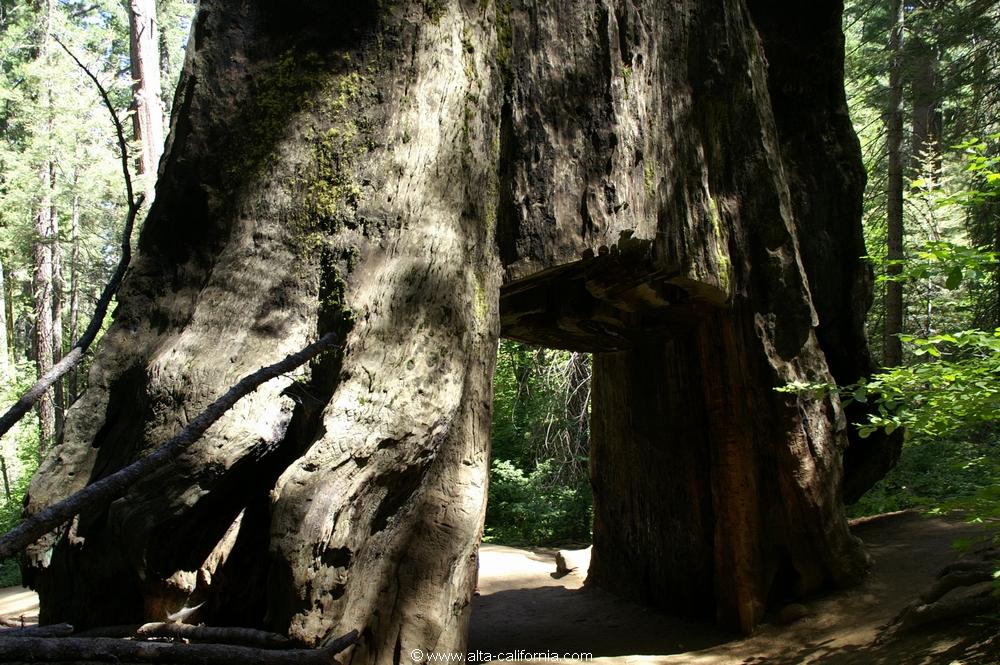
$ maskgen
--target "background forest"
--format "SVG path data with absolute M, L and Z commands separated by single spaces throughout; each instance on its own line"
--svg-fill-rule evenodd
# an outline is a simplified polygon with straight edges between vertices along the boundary
M 844 17 L 847 92 L 869 179 L 864 202 L 864 225 L 876 296 L 867 323 L 871 349 L 886 370 L 853 386 L 791 385 L 790 390 L 841 390 L 844 399 L 871 402 L 878 409 L 864 430 L 905 428 L 907 439 L 898 467 L 850 510 L 856 516 L 916 506 L 941 511 L 961 506 L 980 518 L 995 514 L 1000 491 L 1000 326 L 1000 0 L 848 0 Z M 137 189 L 152 195 L 148 174 L 154 171 L 170 109 L 194 6 L 189 0 L 0 1 L 0 401 L 4 407 L 72 345 L 91 316 L 99 292 L 114 269 L 127 208 L 115 134 L 96 89 L 58 43 L 57 38 L 101 80 L 122 119 L 130 116 Z M 504 339 L 500 344 L 494 388 L 493 455 L 486 539 L 519 544 L 587 543 L 590 537 L 591 501 L 587 471 L 590 361 L 586 354 L 535 348 Z M 51 397 L 0 442 L 0 528 L 6 532 L 19 518 L 24 488 L 42 456 L 61 436 L 62 414 L 86 386 L 85 363 L 58 384 Z M 16 582 L 16 569 L 7 567 L 0 586 Z

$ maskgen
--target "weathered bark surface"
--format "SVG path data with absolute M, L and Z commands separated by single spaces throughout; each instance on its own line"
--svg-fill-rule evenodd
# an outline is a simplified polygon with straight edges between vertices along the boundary
M 841 28 L 841 4 L 837 2 L 812 3 L 791 8 L 779 0 L 753 0 L 749 4 L 768 62 L 768 88 L 798 232 L 799 248 L 819 322 L 815 332 L 832 375 L 840 385 L 851 384 L 874 370 L 865 335 L 865 315 L 872 301 L 872 270 L 862 257 L 867 254 L 860 224 L 865 177 L 858 141 L 847 111 L 843 66 L 844 37 Z M 853 427 L 848 429 L 849 445 L 845 455 L 844 501 L 854 503 L 897 462 L 902 444 L 901 432 L 885 438 L 880 432 L 862 440 Z M 845 410 L 849 423 L 865 422 L 867 406 L 856 401 Z
M 357 627 L 363 637 L 346 658 L 355 662 L 405 662 L 411 650 L 452 651 L 463 647 L 486 491 L 491 378 L 498 334 L 595 353 L 592 452 L 596 511 L 593 582 L 750 630 L 770 600 L 856 580 L 866 565 L 860 545 L 848 532 L 840 501 L 846 423 L 835 398 L 804 401 L 771 390 L 791 380 L 828 380 L 827 344 L 843 356 L 867 353 L 856 329 L 864 299 L 838 295 L 815 301 L 809 280 L 822 281 L 824 252 L 801 250 L 801 235 L 816 224 L 839 256 L 854 255 L 858 221 L 819 215 L 809 194 L 828 186 L 856 196 L 857 150 L 838 152 L 805 193 L 790 194 L 800 164 L 784 152 L 757 22 L 789 7 L 748 7 L 740 1 L 632 3 L 541 2 L 255 3 L 202 0 L 180 88 L 158 190 L 116 315 L 83 394 L 66 423 L 66 444 L 50 456 L 30 492 L 31 513 L 124 465 L 166 440 L 235 378 L 332 329 L 346 339 L 342 350 L 313 365 L 301 381 L 266 387 L 213 427 L 199 443 L 104 511 L 83 514 L 66 534 L 32 549 L 30 572 L 42 598 L 42 622 L 67 621 L 80 627 L 161 620 L 182 606 L 205 603 L 191 620 L 266 628 L 312 644 Z M 843 97 L 813 99 L 808 116 L 833 143 L 847 131 L 830 111 Z M 854 266 L 837 273 L 840 284 L 866 294 L 865 273 Z M 837 69 L 840 55 L 834 42 L 815 66 Z M 834 12 L 801 30 L 831 35 Z M 825 323 L 839 347 L 816 334 Z
M 807 403 L 780 396 L 772 389 L 792 381 L 830 377 L 825 347 L 851 381 L 868 369 L 861 326 L 869 285 L 859 227 L 861 175 L 857 143 L 847 124 L 841 77 L 842 47 L 837 4 L 801 12 L 783 3 L 724 3 L 621 4 L 593 12 L 582 3 L 557 3 L 513 12 L 512 90 L 502 138 L 506 153 L 500 240 L 509 280 L 500 309 L 506 334 L 532 341 L 600 352 L 595 360 L 592 449 L 595 518 L 591 582 L 693 615 L 712 614 L 747 631 L 758 622 L 768 602 L 859 579 L 867 564 L 859 545 L 848 532 L 840 504 L 841 458 L 847 442 L 844 416 L 835 400 Z M 603 245 L 612 251 L 571 265 L 567 263 Z M 812 295 L 809 274 L 820 285 L 819 298 Z M 799 43 L 810 45 L 805 63 Z M 545 45 L 519 51 L 517 44 Z
M 85 394 L 70 413 L 65 445 L 49 458 L 31 490 L 29 512 L 115 470 L 166 440 L 237 377 L 287 353 L 323 331 L 338 330 L 346 340 L 343 351 L 314 366 L 302 384 L 267 385 L 233 411 L 188 452 L 99 513 L 83 515 L 51 552 L 45 542 L 32 553 L 33 579 L 43 600 L 42 622 L 70 616 L 77 627 L 161 619 L 184 604 L 206 603 L 192 619 L 226 625 L 261 625 L 315 644 L 347 625 L 366 630 L 354 659 L 389 662 L 398 648 L 458 646 L 464 638 L 485 500 L 492 364 L 495 352 L 500 271 L 491 240 L 497 110 L 491 15 L 454 5 L 429 18 L 419 3 L 378 12 L 374 3 L 358 6 L 202 3 L 183 76 L 161 180 L 112 329 L 107 333 Z

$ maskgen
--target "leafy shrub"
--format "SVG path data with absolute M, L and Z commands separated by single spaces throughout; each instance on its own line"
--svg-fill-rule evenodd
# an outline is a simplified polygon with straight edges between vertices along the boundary
M 539 462 L 529 474 L 509 460 L 495 460 L 491 468 L 489 505 L 487 511 L 485 541 L 512 544 L 552 545 L 556 544 L 589 542 L 592 516 L 592 499 L 589 484 L 581 482 L 567 485 L 558 478 L 554 463 L 550 460 Z

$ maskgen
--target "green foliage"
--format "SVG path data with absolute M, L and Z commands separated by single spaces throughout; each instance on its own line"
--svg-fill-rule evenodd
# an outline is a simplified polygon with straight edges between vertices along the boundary
M 485 536 L 490 541 L 523 544 L 547 544 L 589 541 L 592 503 L 588 473 L 589 359 L 586 355 L 536 348 L 504 339 L 500 344 L 494 380 L 494 406 L 492 430 L 492 462 Z
M 579 480 L 570 485 L 560 479 L 552 460 L 541 461 L 528 473 L 509 460 L 495 460 L 491 468 L 490 492 L 484 541 L 512 544 L 548 544 L 589 542 L 591 522 L 591 497 L 588 485 Z
M 22 503 L 30 480 L 37 466 L 37 450 L 39 438 L 37 416 L 32 412 L 20 421 L 4 438 L 0 447 L 6 479 L 0 478 L 0 533 L 6 533 L 21 522 Z M 6 410 L 34 380 L 34 368 L 32 363 L 23 362 L 14 367 L 12 376 L 6 377 L 0 375 L 0 411 Z M 20 585 L 20 572 L 15 560 L 6 560 L 0 564 L 0 587 Z
M 904 448 L 899 463 L 856 504 L 848 508 L 848 514 L 853 517 L 914 508 L 924 508 L 934 512 L 942 512 L 953 508 L 972 509 L 975 514 L 995 516 L 998 509 L 997 494 L 1000 483 L 1000 432 L 994 425 L 955 431 L 946 437 L 914 436 Z
M 1000 329 L 992 333 L 974 330 L 938 335 L 925 339 L 903 336 L 904 343 L 911 345 L 913 356 L 928 356 L 931 360 L 889 369 L 876 374 L 869 380 L 847 387 L 850 394 L 847 399 L 874 403 L 878 408 L 859 429 L 863 437 L 880 428 L 890 432 L 904 426 L 908 432 L 936 436 L 966 427 L 1000 420 L 1000 382 L 997 378 L 1000 367 Z

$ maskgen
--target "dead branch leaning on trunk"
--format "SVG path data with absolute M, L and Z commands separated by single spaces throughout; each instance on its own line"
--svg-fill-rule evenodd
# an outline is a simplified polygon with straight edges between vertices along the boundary
M 12 556 L 45 534 L 61 525 L 86 508 L 110 501 L 122 495 L 140 478 L 174 458 L 203 435 L 205 431 L 232 407 L 235 403 L 265 382 L 297 367 L 334 345 L 336 335 L 328 333 L 319 340 L 275 363 L 246 376 L 192 420 L 181 432 L 155 451 L 118 471 L 95 482 L 26 520 L 0 538 L 0 559 Z
M 0 662 L 18 661 L 43 662 L 71 661 L 76 663 L 101 662 L 127 662 L 217 665 L 326 665 L 337 662 L 335 656 L 358 640 L 358 631 L 354 630 L 327 646 L 315 649 L 273 650 L 231 645 L 167 643 L 132 641 L 109 638 L 59 638 L 53 639 L 25 637 L 0 640 Z
M 134 196 L 128 164 L 129 156 L 123 128 L 106 91 L 95 76 L 56 36 L 52 38 L 62 47 L 95 84 L 112 118 L 117 134 L 128 203 L 128 211 L 122 235 L 120 259 L 115 271 L 105 287 L 97 303 L 91 320 L 84 333 L 65 356 L 31 386 L 0 418 L 0 437 L 7 433 L 57 381 L 70 371 L 83 357 L 101 329 L 111 300 L 119 288 L 131 259 L 131 237 L 136 217 L 144 199 L 144 195 Z

